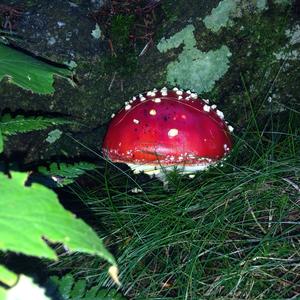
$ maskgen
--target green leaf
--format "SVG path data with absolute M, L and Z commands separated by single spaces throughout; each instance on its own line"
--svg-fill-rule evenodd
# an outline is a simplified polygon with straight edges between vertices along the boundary
M 0 281 L 7 285 L 7 286 L 11 286 L 15 284 L 16 283 L 18 278 L 16 274 L 10 271 L 4 267 L 5 266 L 0 265 Z
M 34 57 L 0 43 L 0 82 L 5 77 L 11 82 L 27 90 L 31 90 L 33 92 L 41 94 L 52 94 L 54 91 L 53 82 L 54 84 L 54 75 L 68 79 L 74 86 L 74 82 L 71 80 L 72 72 L 67 68 L 57 67 L 47 63 Z
M 0 191 L 1 195 L 0 202 L 0 250 L 5 251 L 13 251 L 19 253 L 52 259 L 57 259 L 56 253 L 51 249 L 44 239 L 54 243 L 62 243 L 68 251 L 73 252 L 77 251 L 97 255 L 103 258 L 113 265 L 116 265 L 115 259 L 105 248 L 101 240 L 91 228 L 81 220 L 76 218 L 73 214 L 64 209 L 57 199 L 57 195 L 51 190 L 39 184 L 32 184 L 31 188 L 23 186 L 27 178 L 26 174 L 18 172 L 11 172 L 12 180 L 0 172 Z
M 6 290 L 0 286 L 0 300 L 5 300 L 6 298 Z
M 18 115 L 13 117 L 9 114 L 4 114 L 0 119 L 0 127 L 3 135 L 13 135 L 19 133 L 24 133 L 29 132 L 35 130 L 40 130 L 45 129 L 51 126 L 75 123 L 70 121 L 59 118 L 49 118 L 41 116 L 26 117 L 22 115 Z

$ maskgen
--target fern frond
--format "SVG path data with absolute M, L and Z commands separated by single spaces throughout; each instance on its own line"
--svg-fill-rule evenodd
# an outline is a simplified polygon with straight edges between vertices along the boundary
M 100 289 L 96 286 L 89 288 L 87 286 L 87 282 L 83 279 L 75 281 L 74 277 L 70 274 L 67 274 L 61 278 L 55 276 L 51 276 L 48 282 L 47 287 L 53 288 L 51 294 L 54 294 L 54 299 L 58 298 L 62 300 L 127 300 L 122 294 L 118 292 L 114 289 L 109 290 L 107 289 Z
M 63 179 L 62 180 L 59 185 L 66 185 L 74 182 L 75 179 L 88 171 L 94 170 L 98 167 L 96 164 L 85 162 L 80 162 L 78 163 L 71 164 L 63 163 L 51 163 L 48 168 L 43 166 L 38 167 L 38 171 L 42 174 L 48 176 L 53 176 L 60 177 Z
M 35 116 L 26 117 L 22 115 L 18 115 L 15 117 L 13 117 L 9 114 L 4 114 L 0 119 L 0 128 L 3 135 L 13 135 L 19 133 L 24 133 L 36 130 L 40 130 L 45 129 L 51 126 L 66 124 L 71 124 L 73 122 L 59 118 L 51 118 L 40 116 L 35 117 Z

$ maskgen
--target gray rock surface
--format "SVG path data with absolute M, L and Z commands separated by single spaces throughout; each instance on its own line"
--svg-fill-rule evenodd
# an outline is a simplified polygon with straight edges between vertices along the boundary
M 62 79 L 57 79 L 55 83 L 56 92 L 49 96 L 40 96 L 4 82 L 0 83 L 0 111 L 6 110 L 58 115 L 66 117 L 85 125 L 60 127 L 63 132 L 71 135 L 77 140 L 99 153 L 106 126 L 110 119 L 111 114 L 117 112 L 131 96 L 155 87 L 171 86 L 176 80 L 177 69 L 172 69 L 172 83 L 168 77 L 168 66 L 176 61 L 181 69 L 180 61 L 186 41 L 181 41 L 178 46 L 169 49 L 165 53 L 156 47 L 163 37 L 166 41 L 191 23 L 195 27 L 194 34 L 195 45 L 193 50 L 187 52 L 190 56 L 191 70 L 198 61 L 193 60 L 193 53 L 201 53 L 201 58 L 225 46 L 230 51 L 229 64 L 209 89 L 203 92 L 203 97 L 209 97 L 220 106 L 227 118 L 238 127 L 243 127 L 243 109 L 248 107 L 249 103 L 245 103 L 245 93 L 249 91 L 254 102 L 260 97 L 266 97 L 279 112 L 284 113 L 284 106 L 298 105 L 299 93 L 298 85 L 299 79 L 299 53 L 297 49 L 299 42 L 295 40 L 299 23 L 299 11 L 294 3 L 283 5 L 271 1 L 269 6 L 262 6 L 261 1 L 254 1 L 252 6 L 245 5 L 246 1 L 236 1 L 235 9 L 222 10 L 223 1 L 177 1 L 175 6 L 172 1 L 165 0 L 160 14 L 164 15 L 156 29 L 154 45 L 147 50 L 146 54 L 138 58 L 138 66 L 133 75 L 121 76 L 117 74 L 110 91 L 109 87 L 113 78 L 114 72 L 102 63 L 111 54 L 106 40 L 95 39 L 91 34 L 97 24 L 88 14 L 102 5 L 102 1 L 40 1 L 23 1 L 23 14 L 17 25 L 17 31 L 24 38 L 17 44 L 37 55 L 59 63 L 77 62 L 76 75 L 79 84 L 75 89 Z M 18 151 L 25 163 L 36 163 L 62 156 L 75 157 L 95 156 L 92 152 L 64 134 L 54 143 L 50 144 L 45 140 L 51 130 L 17 135 L 7 141 L 5 154 L 8 158 Z M 220 15 L 214 16 L 218 23 L 216 31 L 209 28 L 203 20 L 208 16 L 213 15 L 216 11 Z M 263 108 L 267 114 L 271 108 L 266 100 Z M 182 88 L 188 89 L 189 82 L 184 82 Z M 209 27 L 214 26 L 211 20 Z M 209 70 L 202 74 L 210 74 Z

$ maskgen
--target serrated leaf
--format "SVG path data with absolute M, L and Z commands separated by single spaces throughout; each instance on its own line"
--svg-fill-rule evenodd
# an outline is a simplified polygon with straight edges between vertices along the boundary
M 113 265 L 116 264 L 114 257 L 106 250 L 101 240 L 91 228 L 80 219 L 78 219 L 71 213 L 63 208 L 59 202 L 55 193 L 51 190 L 39 184 L 34 184 L 30 187 L 25 187 L 24 183 L 28 177 L 25 173 L 15 172 L 11 172 L 12 178 L 10 179 L 0 172 L 0 251 L 13 251 L 19 253 L 52 259 L 57 259 L 56 253 L 51 249 L 44 239 L 54 243 L 61 243 L 71 252 L 82 252 L 97 255 L 103 258 Z
M 91 298 L 95 298 L 99 289 L 97 286 L 94 286 L 90 288 L 86 293 L 86 298 L 90 299 Z
M 17 281 L 18 277 L 17 275 L 6 268 L 4 266 L 0 265 L 0 282 L 2 282 L 8 286 L 10 286 L 14 285 Z
M 77 281 L 75 281 L 73 276 L 70 273 L 59 279 L 57 276 L 51 276 L 47 284 L 48 290 L 52 288 L 52 294 L 50 291 L 50 295 L 57 295 L 57 290 L 59 293 L 60 299 L 65 300 L 126 300 L 126 298 L 119 292 L 115 289 L 111 289 L 101 288 L 100 291 L 98 286 L 94 286 L 90 288 L 87 288 L 87 282 L 84 278 Z M 53 290 L 53 286 L 57 286 L 55 290 Z
M 36 130 L 40 130 L 45 129 L 51 126 L 57 125 L 68 124 L 73 123 L 70 121 L 58 118 L 48 118 L 40 116 L 28 117 L 22 116 L 24 115 L 19 115 L 13 118 L 10 114 L 6 114 L 1 117 L 0 122 L 0 127 L 3 135 L 13 135 L 19 133 L 24 133 Z
M 0 286 L 0 300 L 5 300 L 6 296 L 6 290 Z
M 33 92 L 41 94 L 52 94 L 54 91 L 53 82 L 54 84 L 54 75 L 68 79 L 73 84 L 75 83 L 71 81 L 72 73 L 68 68 L 57 67 L 34 57 L 0 43 L 0 82 L 5 76 L 11 82 L 27 90 L 31 90 Z
M 86 281 L 84 280 L 78 280 L 74 285 L 74 286 L 70 294 L 71 298 L 75 298 L 75 297 L 79 298 L 83 298 L 86 290 Z
M 60 294 L 64 299 L 68 299 L 70 298 L 70 294 L 74 283 L 74 279 L 72 275 L 71 274 L 67 274 L 57 281 L 57 282 L 59 285 L 59 290 Z

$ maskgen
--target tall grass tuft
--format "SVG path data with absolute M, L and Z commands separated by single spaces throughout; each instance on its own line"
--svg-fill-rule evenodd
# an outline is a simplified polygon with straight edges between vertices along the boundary
M 231 154 L 222 167 L 218 166 L 199 174 L 193 179 L 184 178 L 175 173 L 169 175 L 169 191 L 165 191 L 159 181 L 142 177 L 134 177 L 130 171 L 122 171 L 108 163 L 105 171 L 94 175 L 95 185 L 89 189 L 83 186 L 73 186 L 73 192 L 88 208 L 94 216 L 94 225 L 103 236 L 105 232 L 107 245 L 114 253 L 118 260 L 123 293 L 133 299 L 214 299 L 218 297 L 229 299 L 296 299 L 300 292 L 300 169 L 299 111 L 285 107 L 284 111 L 275 112 L 267 105 L 274 105 L 265 101 L 253 106 L 250 97 L 246 96 L 250 113 L 244 116 L 243 124 L 235 133 L 235 145 Z M 63 257 L 59 268 L 70 268 L 78 277 L 85 276 L 93 285 L 110 286 L 105 271 L 101 266 L 99 261 L 91 258 L 83 259 L 78 255 L 73 255 L 70 261 Z

